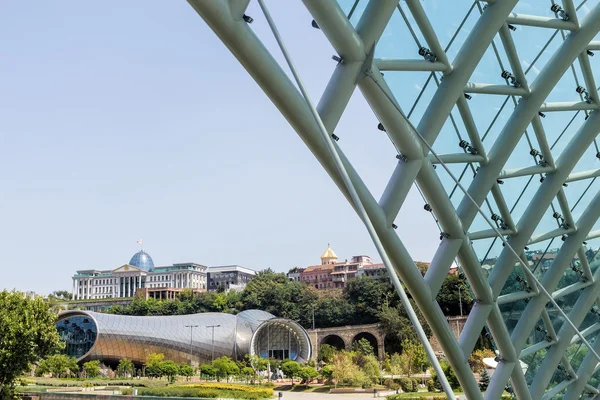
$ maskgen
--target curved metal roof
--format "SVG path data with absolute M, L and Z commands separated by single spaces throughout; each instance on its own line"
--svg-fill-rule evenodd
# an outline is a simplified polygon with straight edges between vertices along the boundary
M 59 330 L 74 321 L 76 316 L 85 317 L 92 321 L 85 326 L 93 327 L 94 334 L 92 338 L 73 336 L 63 333 L 60 337 L 77 353 L 78 361 L 98 360 L 116 364 L 121 358 L 127 358 L 138 364 L 144 364 L 149 353 L 163 353 L 166 359 L 178 362 L 193 362 L 203 363 L 224 355 L 240 360 L 247 354 L 254 354 L 251 349 L 251 344 L 260 327 L 273 320 L 293 333 L 295 340 L 288 342 L 300 349 L 290 356 L 301 361 L 307 360 L 312 356 L 310 342 L 305 330 L 295 321 L 277 318 L 271 314 L 260 310 L 247 310 L 235 315 L 223 313 L 206 313 L 171 316 L 128 316 L 75 310 L 61 313 L 56 324 Z M 83 339 L 87 341 L 84 353 L 78 345 L 83 345 Z

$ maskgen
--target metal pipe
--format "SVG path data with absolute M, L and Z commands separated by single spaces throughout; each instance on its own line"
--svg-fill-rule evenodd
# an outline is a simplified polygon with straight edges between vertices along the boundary
M 402 59 L 378 58 L 374 60 L 375 65 L 382 71 L 432 71 L 442 72 L 446 71 L 448 67 L 439 61 L 433 62 L 424 60 Z
M 537 16 L 533 15 L 527 15 L 523 14 L 511 13 L 506 20 L 507 23 L 515 25 L 521 25 L 538 27 L 545 28 L 565 30 L 575 30 L 579 27 L 576 24 L 570 21 L 565 21 L 561 19 Z
M 539 109 L 540 112 L 547 112 L 568 111 L 572 111 L 595 110 L 599 108 L 598 104 L 594 103 L 588 103 L 584 101 L 578 102 L 547 102 L 542 104 Z

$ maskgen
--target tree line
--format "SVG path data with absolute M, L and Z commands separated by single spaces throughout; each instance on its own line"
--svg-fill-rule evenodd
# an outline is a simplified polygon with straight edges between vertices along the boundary
M 185 290 L 174 300 L 136 299 L 128 306 L 115 306 L 109 312 L 122 315 L 179 315 L 206 312 L 223 312 L 235 314 L 243 310 L 256 309 L 267 311 L 278 317 L 287 318 L 297 321 L 306 329 L 314 327 L 321 328 L 359 324 L 380 323 L 385 331 L 389 344 L 393 347 L 386 349 L 391 352 L 401 352 L 401 344 L 406 340 L 417 342 L 416 334 L 394 288 L 386 276 L 378 278 L 364 276 L 349 280 L 344 289 L 318 290 L 302 282 L 290 281 L 285 274 L 268 269 L 258 273 L 242 291 L 234 291 L 206 292 L 193 294 L 191 290 Z M 470 311 L 473 299 L 463 276 L 450 274 L 446 278 L 437 298 L 439 304 L 446 315 L 459 315 L 461 308 L 465 316 Z M 427 325 L 420 314 L 418 313 L 424 327 L 428 331 Z

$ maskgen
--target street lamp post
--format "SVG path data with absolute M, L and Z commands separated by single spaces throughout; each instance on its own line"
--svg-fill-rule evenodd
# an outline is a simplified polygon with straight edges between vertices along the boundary
M 208 325 L 205 327 L 213 329 L 212 330 L 212 339 L 211 341 L 212 345 L 212 349 L 211 362 L 214 362 L 214 334 L 215 328 L 222 326 L 220 325 Z
M 192 365 L 193 361 L 193 329 L 197 327 L 199 327 L 199 325 L 185 325 L 186 328 L 190 327 L 190 365 Z

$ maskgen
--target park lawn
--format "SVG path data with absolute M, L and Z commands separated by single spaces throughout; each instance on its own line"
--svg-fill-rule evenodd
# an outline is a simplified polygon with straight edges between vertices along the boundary
M 147 388 L 138 388 L 138 395 L 165 397 L 185 397 L 224 398 L 247 399 L 267 399 L 273 397 L 273 389 L 266 387 L 226 383 L 196 383 L 176 386 Z M 127 395 L 131 394 L 131 388 L 122 390 L 122 394 Z
M 142 378 L 138 379 L 116 378 L 95 378 L 91 379 L 79 378 L 48 378 L 38 377 L 34 378 L 30 377 L 22 378 L 25 383 L 34 384 L 37 386 L 56 387 L 72 387 L 93 386 L 119 386 L 152 387 L 160 387 L 168 385 L 168 379 L 156 379 Z

